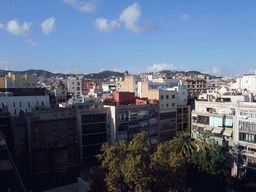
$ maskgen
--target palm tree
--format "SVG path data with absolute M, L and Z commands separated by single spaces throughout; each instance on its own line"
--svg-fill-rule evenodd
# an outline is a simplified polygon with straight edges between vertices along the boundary
M 214 146 L 213 139 L 211 138 L 212 134 L 206 131 L 202 131 L 202 133 L 201 131 L 199 135 L 198 133 L 197 139 L 195 141 L 196 147 L 197 145 L 198 150 L 202 150 L 205 154 L 207 150 L 208 149 Z
M 194 149 L 196 149 L 195 145 L 191 138 L 190 134 L 187 132 L 181 132 L 172 140 L 170 142 L 172 150 L 174 153 L 180 156 L 186 157 L 190 157 L 191 156 Z

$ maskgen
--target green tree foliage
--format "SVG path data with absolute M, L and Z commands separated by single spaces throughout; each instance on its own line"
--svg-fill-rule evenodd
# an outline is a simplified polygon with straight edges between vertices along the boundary
M 193 150 L 195 150 L 195 145 L 191 138 L 190 134 L 186 132 L 182 132 L 178 134 L 176 138 L 174 138 L 171 142 L 170 140 L 171 148 L 176 155 L 184 157 L 191 157 Z
M 199 135 L 198 133 L 197 139 L 195 141 L 196 147 L 197 145 L 198 150 L 202 150 L 205 154 L 208 148 L 209 149 L 213 147 L 214 146 L 213 141 L 212 137 L 211 139 L 212 134 L 207 131 L 202 131 L 202 133 L 201 131 Z
M 159 191 L 165 192 L 172 191 L 184 191 L 186 187 L 185 185 L 186 177 L 186 171 L 184 170 L 186 158 L 176 156 L 172 151 L 169 143 L 154 145 L 149 145 L 149 139 L 144 131 L 136 135 L 132 144 L 128 144 L 126 141 L 120 140 L 114 147 L 106 143 L 102 146 L 103 154 L 96 156 L 103 162 L 99 169 L 106 170 L 106 172 L 102 171 L 105 176 L 104 182 L 105 182 L 108 191 L 148 191 L 152 192 Z M 95 187 L 95 184 L 90 185 Z M 95 175 L 100 174 L 96 172 Z
M 193 151 L 192 156 L 192 167 L 190 167 L 190 175 L 189 173 L 190 184 L 193 190 L 198 191 L 226 191 L 226 185 L 225 178 L 228 174 L 228 170 L 225 164 L 225 158 L 221 153 L 221 147 L 218 145 L 213 148 L 209 148 L 206 152 L 202 150 L 197 151 Z

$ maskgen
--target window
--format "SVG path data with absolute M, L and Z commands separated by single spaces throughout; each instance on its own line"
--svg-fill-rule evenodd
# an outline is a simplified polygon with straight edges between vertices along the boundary
M 31 103 L 29 101 L 28 103 L 28 107 L 30 107 Z
M 71 88 L 74 90 L 74 87 Z
M 169 99 L 169 95 L 166 95 L 166 99 Z
M 37 102 L 37 106 L 39 106 L 38 100 Z
M 14 113 L 15 116 L 17 112 L 15 108 Z
M 74 85 L 74 82 L 71 83 Z
M 13 106 L 15 109 L 15 102 L 13 102 Z
M 164 104 L 162 104 L 162 108 L 164 108 Z
M 44 106 L 44 101 L 42 101 L 42 106 Z
M 77 86 L 80 86 L 80 82 L 77 82 Z
M 165 96 L 161 95 L 161 99 L 164 99 L 164 97 Z
M 166 104 L 166 107 L 169 107 L 169 104 Z
M 80 91 L 80 87 L 77 87 L 77 91 Z
M 20 105 L 21 108 L 21 102 L 19 103 Z
M 5 103 L 2 103 L 2 108 L 6 107 L 5 106 Z
M 171 107 L 175 107 L 175 103 L 173 103 L 172 102 Z
M 175 95 L 172 95 L 172 99 L 175 99 Z

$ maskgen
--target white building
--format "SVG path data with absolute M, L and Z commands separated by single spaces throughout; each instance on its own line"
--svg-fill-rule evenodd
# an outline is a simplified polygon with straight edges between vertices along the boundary
M 256 170 L 256 103 L 248 102 L 242 102 L 238 104 L 240 105 L 236 108 L 235 124 L 234 129 L 234 144 L 235 142 L 234 149 L 235 154 L 234 163 L 234 169 L 232 170 L 232 174 L 236 176 L 242 176 L 248 172 L 248 171 L 252 171 L 255 172 Z
M 116 85 L 114 84 L 102 84 L 103 93 L 104 92 L 115 92 L 116 90 Z
M 249 92 L 256 93 L 256 72 L 255 70 L 255 74 L 246 74 L 241 77 L 236 79 L 236 84 L 235 82 L 231 88 L 234 89 L 240 89 L 244 90 L 245 89 Z
M 32 112 L 32 109 L 38 106 L 49 106 L 49 95 L 44 95 L 46 96 L 14 96 L 0 97 L 0 106 L 1 108 L 6 107 L 8 107 L 8 111 L 10 112 L 12 116 L 16 116 L 19 115 L 20 111 L 27 112 Z
M 176 101 L 178 106 L 181 105 L 187 105 L 188 99 L 187 94 L 188 90 L 187 92 L 187 87 L 186 85 L 182 85 L 180 86 L 176 86 L 172 88 L 167 88 L 167 90 L 175 90 L 177 91 L 176 98 L 177 98 Z
M 71 92 L 78 96 L 82 95 L 82 80 L 77 78 L 77 77 L 75 78 L 70 78 L 68 81 L 68 92 Z

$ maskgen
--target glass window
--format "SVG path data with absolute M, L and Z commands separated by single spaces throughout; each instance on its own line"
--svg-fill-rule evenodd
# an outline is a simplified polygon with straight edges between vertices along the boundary
M 161 95 L 161 99 L 164 99 L 164 97 L 165 96 Z
M 169 99 L 169 95 L 166 95 L 166 99 Z
M 169 107 L 169 104 L 166 104 L 166 107 Z
M 21 108 L 21 102 L 19 103 L 20 105 Z
M 172 99 L 175 99 L 175 95 L 172 95 Z
M 13 106 L 15 109 L 15 102 L 13 102 Z

